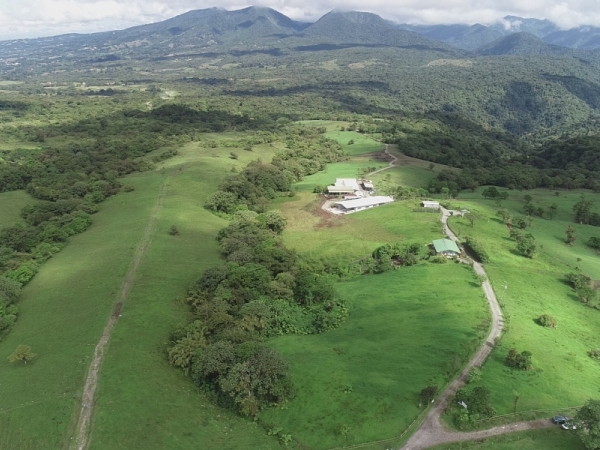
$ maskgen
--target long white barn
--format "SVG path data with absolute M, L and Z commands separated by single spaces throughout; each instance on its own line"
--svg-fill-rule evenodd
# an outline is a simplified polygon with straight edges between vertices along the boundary
M 336 208 L 341 211 L 345 213 L 349 213 L 359 211 L 389 203 L 394 201 L 392 197 L 388 196 L 374 196 L 353 200 L 349 200 L 337 202 L 335 204 Z

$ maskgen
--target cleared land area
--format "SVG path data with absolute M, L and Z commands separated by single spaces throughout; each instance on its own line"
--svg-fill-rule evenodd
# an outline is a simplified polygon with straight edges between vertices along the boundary
M 297 397 L 282 409 L 266 409 L 260 416 L 269 426 L 280 427 L 306 448 L 322 449 L 389 438 L 401 434 L 423 409 L 419 407 L 418 393 L 428 382 L 441 386 L 447 381 L 446 372 L 453 375 L 479 342 L 482 330 L 487 331 L 488 313 L 479 287 L 473 281 L 469 267 L 455 264 L 438 265 L 425 262 L 416 266 L 392 271 L 379 275 L 360 276 L 338 284 L 339 293 L 349 302 L 350 317 L 339 329 L 315 336 L 288 336 L 276 339 L 271 342 L 290 362 L 298 392 Z
M 0 193 L 0 228 L 12 226 L 18 223 L 24 223 L 24 222 L 20 214 L 23 207 L 27 205 L 35 204 L 38 200 L 32 197 L 23 190 L 13 191 Z
M 470 235 L 480 239 L 490 257 L 491 263 L 486 265 L 486 270 L 501 302 L 505 314 L 507 332 L 484 366 L 482 383 L 492 391 L 492 404 L 500 414 L 513 413 L 515 397 L 519 397 L 517 411 L 546 410 L 539 416 L 552 416 L 552 409 L 582 405 L 588 398 L 598 397 L 597 382 L 600 372 L 600 365 L 586 355 L 589 350 L 600 347 L 598 332 L 600 325 L 600 311 L 581 304 L 564 280 L 565 274 L 575 271 L 575 265 L 596 279 L 600 271 L 600 258 L 584 244 L 589 236 L 600 235 L 600 229 L 572 223 L 572 205 L 579 200 L 580 192 L 561 192 L 557 198 L 552 192 L 539 190 L 528 193 L 535 198 L 534 203 L 547 206 L 554 202 L 560 205 L 555 220 L 536 218 L 526 232 L 531 232 L 542 247 L 539 255 L 533 260 L 521 256 L 515 249 L 516 243 L 508 237 L 508 229 L 497 215 L 493 201 L 484 200 L 476 193 L 469 196 L 474 198 L 452 203 L 463 205 L 482 215 L 472 229 L 465 219 L 455 218 L 450 220 L 450 227 L 461 236 Z M 508 350 L 514 347 L 520 351 L 527 350 L 533 354 L 533 371 L 518 371 L 508 368 L 504 362 Z M 509 200 L 501 204 L 515 216 L 523 215 L 523 193 L 511 191 Z M 571 248 L 564 243 L 565 229 L 570 223 L 581 237 Z M 555 329 L 542 327 L 534 321 L 542 314 L 551 314 L 559 323 Z M 598 205 L 600 196 L 587 192 L 586 196 Z M 508 287 L 505 297 L 503 291 L 505 282 Z
M 83 385 L 92 354 L 115 304 L 135 251 L 155 205 L 159 189 L 167 176 L 171 176 L 149 249 L 139 268 L 130 296 L 114 329 L 100 373 L 90 449 L 168 448 L 239 448 L 245 445 L 259 449 L 279 448 L 278 442 L 253 423 L 212 405 L 198 393 L 188 379 L 167 364 L 165 351 L 168 334 L 177 324 L 186 320 L 187 308 L 182 302 L 187 286 L 218 259 L 215 234 L 226 222 L 202 209 L 204 199 L 234 164 L 240 167 L 259 156 L 258 152 L 241 152 L 237 162 L 228 158 L 229 148 L 202 149 L 191 143 L 176 157 L 165 162 L 163 169 L 129 177 L 124 181 L 137 189 L 133 192 L 118 195 L 104 202 L 89 231 L 72 238 L 68 246 L 44 265 L 22 294 L 19 322 L 0 345 L 1 376 L 0 449 L 66 448 L 77 419 Z M 29 344 L 39 356 L 26 366 L 7 363 L 7 356 L 21 343 Z M 181 229 L 181 235 L 176 237 L 166 234 L 173 223 Z M 264 148 L 263 157 L 268 158 L 273 150 Z

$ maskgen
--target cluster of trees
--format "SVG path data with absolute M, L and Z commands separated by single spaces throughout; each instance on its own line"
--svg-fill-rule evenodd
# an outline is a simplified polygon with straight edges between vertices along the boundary
M 285 227 L 285 220 L 276 210 L 259 214 L 252 211 L 238 211 L 227 227 L 220 231 L 217 238 L 226 260 L 226 264 L 208 269 L 191 289 L 188 296 L 193 318 L 192 322 L 175 330 L 171 336 L 170 363 L 185 370 L 197 385 L 209 392 L 221 405 L 231 407 L 246 415 L 255 415 L 262 407 L 291 398 L 293 391 L 287 364 L 276 351 L 265 346 L 264 342 L 268 337 L 286 334 L 306 334 L 319 333 L 340 326 L 347 314 L 347 309 L 335 290 L 333 284 L 334 277 L 307 268 L 294 252 L 284 247 L 279 235 Z
M 18 309 L 16 305 L 20 294 L 21 287 L 21 283 L 9 278 L 0 275 L 0 340 L 3 335 L 7 333 L 16 321 L 18 312 Z
M 260 212 L 266 211 L 269 201 L 280 195 L 289 194 L 293 182 L 301 180 L 304 176 L 313 174 L 324 169 L 326 164 L 343 160 L 345 154 L 340 144 L 322 136 L 324 128 L 290 127 L 283 137 L 286 143 L 286 149 L 276 154 L 270 163 L 265 163 L 259 160 L 252 162 L 240 173 L 227 177 L 221 184 L 219 189 L 208 198 L 204 206 L 217 213 L 231 214 L 239 210 L 248 209 Z
M 582 195 L 580 201 L 576 203 L 573 207 L 574 215 L 574 222 L 581 224 L 588 224 L 594 226 L 600 227 L 600 214 L 592 212 L 593 203 L 589 200 L 586 199 L 584 195 Z
M 481 185 L 491 185 L 505 187 L 511 189 L 532 189 L 537 187 L 570 189 L 585 188 L 600 192 L 600 136 L 565 139 L 547 142 L 537 153 L 532 151 L 526 154 L 517 146 L 511 146 L 512 151 L 506 152 L 500 157 L 497 151 L 481 148 L 482 154 L 474 157 L 468 152 L 464 153 L 456 152 L 454 158 L 443 157 L 444 153 L 426 151 L 410 155 L 463 168 L 461 172 L 446 169 L 440 172 L 436 179 L 432 180 L 429 186 L 430 191 L 439 192 L 444 187 L 457 194 L 461 189 L 472 189 Z M 411 153 L 411 149 L 406 147 L 405 151 Z
M 575 293 L 581 302 L 587 304 L 592 305 L 597 298 L 597 294 L 592 285 L 592 279 L 588 276 L 584 274 L 580 273 L 570 273 L 565 276 L 566 282 L 572 287 Z
M 539 251 L 539 247 L 536 243 L 535 238 L 531 233 L 524 233 L 519 231 L 515 229 L 511 229 L 510 233 L 510 237 L 517 242 L 517 251 L 527 258 L 533 258 L 537 255 Z
M 471 389 L 463 387 L 457 390 L 455 397 L 455 405 L 460 402 L 465 404 L 466 408 L 460 406 L 456 407 L 455 411 L 454 420 L 457 426 L 462 429 L 466 427 L 472 422 L 479 419 L 493 417 L 497 414 L 495 410 L 491 405 L 491 391 L 487 388 L 483 386 L 477 386 Z
M 168 105 L 151 111 L 125 110 L 106 116 L 80 120 L 75 122 L 43 127 L 23 126 L 16 128 L 22 139 L 37 142 L 41 149 L 26 151 L 4 151 L 0 160 L 0 192 L 22 189 L 41 201 L 23 209 L 21 215 L 26 223 L 0 229 L 0 276 L 24 285 L 32 279 L 40 265 L 63 247 L 70 236 L 84 231 L 91 225 L 91 215 L 99 210 L 98 204 L 122 190 L 118 178 L 129 173 L 146 170 L 152 167 L 152 161 L 141 157 L 165 145 L 175 146 L 193 138 L 200 131 L 242 130 L 263 127 L 267 130 L 279 129 L 280 125 L 267 116 L 251 118 L 244 115 L 231 115 L 225 112 L 210 109 L 204 110 L 182 105 Z M 17 317 L 16 299 L 0 301 L 0 332 L 8 331 Z M 178 154 L 175 147 L 153 156 L 154 163 Z M 284 178 L 285 189 L 289 188 L 289 181 Z
M 362 270 L 363 273 L 382 273 L 392 269 L 394 266 L 411 266 L 418 263 L 418 257 L 421 247 L 418 243 L 409 244 L 399 243 L 393 244 L 386 244 L 375 249 L 372 254 L 371 258 L 367 258 L 361 262 L 363 267 Z
M 489 263 L 490 261 L 489 255 L 488 255 L 483 246 L 479 241 L 474 238 L 468 236 L 464 238 L 464 244 L 475 256 L 481 263 Z
M 515 348 L 511 348 L 508 353 L 505 362 L 507 366 L 520 370 L 532 370 L 532 354 L 528 351 L 523 351 L 519 354 Z

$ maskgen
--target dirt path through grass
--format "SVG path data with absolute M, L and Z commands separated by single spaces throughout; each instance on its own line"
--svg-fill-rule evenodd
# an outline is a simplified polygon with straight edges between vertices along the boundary
M 493 349 L 495 339 L 500 336 L 504 326 L 503 316 L 495 294 L 483 268 L 478 262 L 473 261 L 473 267 L 477 274 L 486 276 L 486 280 L 482 285 L 492 313 L 492 327 L 484 344 L 467 365 L 463 371 L 448 387 L 440 396 L 418 429 L 401 449 L 406 450 L 417 450 L 424 449 L 445 443 L 487 438 L 496 435 L 531 429 L 549 427 L 553 425 L 546 419 L 534 421 L 519 422 L 486 430 L 464 433 L 447 431 L 440 421 L 440 417 L 447 405 L 458 389 L 467 382 L 469 369 L 474 366 L 481 366 Z M 448 226 L 447 221 L 451 214 L 448 210 L 442 208 L 442 223 L 444 231 L 450 239 L 458 243 L 458 239 Z
M 385 144 L 385 148 L 384 153 L 393 159 L 390 161 L 388 166 L 374 171 L 369 173 L 364 176 L 365 178 L 369 177 L 373 175 L 389 169 L 395 167 L 397 162 L 398 158 L 390 153 L 389 152 L 389 148 L 388 144 Z
M 168 180 L 168 177 L 160 187 L 157 200 L 144 233 L 134 255 L 131 267 L 124 281 L 118 297 L 118 301 L 97 345 L 94 351 L 94 355 L 90 365 L 83 392 L 78 420 L 70 449 L 83 450 L 88 447 L 88 439 L 90 434 L 99 369 L 103 359 L 110 334 L 119 317 L 121 309 L 133 285 L 133 281 L 140 264 L 150 245 L 152 230 L 162 206 Z

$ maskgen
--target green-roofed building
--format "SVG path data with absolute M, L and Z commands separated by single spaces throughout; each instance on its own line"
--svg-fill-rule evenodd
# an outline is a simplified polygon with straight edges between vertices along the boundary
M 435 250 L 436 254 L 439 254 L 450 257 L 459 256 L 461 253 L 461 251 L 455 242 L 449 239 L 441 239 L 437 240 L 433 240 L 432 244 Z

